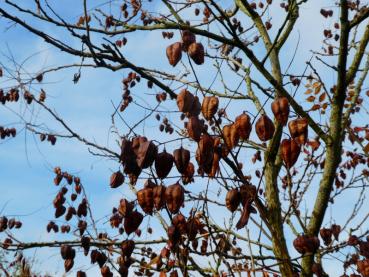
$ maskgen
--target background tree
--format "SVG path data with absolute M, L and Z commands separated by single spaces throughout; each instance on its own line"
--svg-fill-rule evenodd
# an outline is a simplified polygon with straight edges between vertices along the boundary
M 31 74 L 17 62 L 2 64 L 3 85 L 0 96 L 5 108 L 13 102 L 20 102 L 20 131 L 37 136 L 42 143 L 58 144 L 69 140 L 86 145 L 93 156 L 114 161 L 115 171 L 110 178 L 110 188 L 122 191 L 124 196 L 107 217 L 112 230 L 99 232 L 103 220 L 94 218 L 93 213 L 98 207 L 88 199 L 88 187 L 80 176 L 55 165 L 55 184 L 58 189 L 53 202 L 56 219 L 47 224 L 47 232 L 61 232 L 60 239 L 35 242 L 19 240 L 13 228 L 23 227 L 18 219 L 5 215 L 0 219 L 0 229 L 4 236 L 3 249 L 14 251 L 45 247 L 58 247 L 67 272 L 76 271 L 79 277 L 89 265 L 75 265 L 80 250 L 100 267 L 102 276 L 111 276 L 114 272 L 126 277 L 130 271 L 140 275 L 164 274 L 190 276 L 234 276 L 244 274 L 270 276 L 325 276 L 332 258 L 340 261 L 343 273 L 369 276 L 368 212 L 365 208 L 369 171 L 369 135 L 366 84 L 369 62 L 366 50 L 369 38 L 368 9 L 366 1 L 329 1 L 306 24 L 318 17 L 326 18 L 326 28 L 311 32 L 322 32 L 323 41 L 315 41 L 311 57 L 305 60 L 294 54 L 291 61 L 284 58 L 305 45 L 293 47 L 288 42 L 309 0 L 270 1 L 168 1 L 83 1 L 73 2 L 72 10 L 80 13 L 79 19 L 71 18 L 67 8 L 50 1 L 27 2 L 6 0 L 1 3 L 0 14 L 7 28 L 24 28 L 51 46 L 62 51 L 73 62 L 45 68 L 36 74 Z M 107 115 L 111 120 L 108 137 L 110 142 L 105 145 L 84 137 L 79 129 L 59 115 L 49 100 L 48 93 L 40 87 L 49 76 L 71 68 L 77 70 L 72 79 L 77 84 L 89 68 L 110 70 L 123 76 L 121 98 L 118 102 L 112 100 L 112 113 Z M 138 37 L 151 35 L 166 45 L 157 56 L 155 66 L 149 66 L 139 59 L 141 49 L 151 51 L 151 45 L 137 45 L 127 51 L 128 45 Z M 330 211 L 342 209 L 339 198 L 353 196 L 357 199 L 344 209 L 352 209 L 347 218 L 327 216 Z M 19 129 L 5 122 L 0 130 L 2 140 L 20 135 Z M 48 117 L 45 122 L 35 115 L 37 111 Z M 88 105 L 88 92 L 84 92 L 87 101 L 79 104 L 82 108 Z M 62 104 L 68 106 L 74 99 L 65 99 Z M 156 130 L 149 130 L 147 126 L 156 126 Z M 144 231 L 146 239 L 140 239 Z

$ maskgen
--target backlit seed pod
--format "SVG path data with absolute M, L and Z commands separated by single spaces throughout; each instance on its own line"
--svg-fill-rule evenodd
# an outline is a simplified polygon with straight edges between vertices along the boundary
M 299 118 L 294 120 L 293 120 L 288 123 L 289 130 L 291 135 L 291 137 L 295 139 L 297 143 L 301 145 L 306 143 L 307 142 L 308 132 L 308 123 L 307 119 L 303 118 Z
M 179 230 L 174 225 L 170 225 L 167 230 L 168 240 L 168 244 L 170 248 L 171 248 L 175 247 L 178 243 L 180 241 L 181 237 Z
M 134 208 L 134 203 L 132 202 L 130 202 L 126 199 L 121 199 L 120 202 L 120 204 L 118 208 L 118 212 L 124 217 L 125 217 L 129 216 L 132 212 Z
M 241 195 L 239 191 L 239 190 L 234 188 L 234 189 L 229 190 L 226 195 L 226 199 L 225 201 L 226 203 L 226 207 L 233 213 L 238 207 L 241 202 Z
M 154 205 L 153 196 L 153 191 L 151 187 L 147 187 L 142 189 L 137 192 L 137 199 L 138 203 L 144 212 L 148 214 L 152 214 L 153 209 Z
M 299 235 L 293 242 L 293 244 L 296 250 L 301 254 L 310 253 L 314 253 L 319 248 L 320 244 L 319 240 L 317 237 L 304 235 Z
M 133 150 L 132 146 L 132 142 L 126 139 L 123 139 L 121 145 L 121 155 L 120 159 L 122 163 L 124 166 L 124 173 L 129 174 L 133 174 L 136 176 L 140 175 L 141 170 L 139 166 L 137 165 L 136 156 Z
M 200 137 L 204 129 L 204 122 L 201 120 L 196 116 L 192 116 L 188 119 L 190 120 L 185 124 L 187 131 L 189 137 L 196 141 L 200 141 Z
M 194 177 L 195 169 L 195 168 L 192 162 L 189 162 L 187 167 L 185 171 L 182 176 L 182 180 L 183 184 L 187 184 L 193 182 L 194 180 L 193 175 Z
M 225 125 L 222 130 L 223 134 L 224 141 L 229 150 L 233 149 L 238 143 L 239 139 L 239 135 L 236 127 L 235 124 L 228 124 L 230 125 Z
M 160 186 L 156 186 L 152 189 L 153 191 L 153 198 L 154 206 L 157 211 L 161 210 L 164 207 L 165 203 L 165 193 L 166 187 L 162 185 L 158 185 Z
M 66 208 L 65 207 L 61 205 L 62 206 L 58 206 L 55 211 L 55 218 L 57 218 L 61 216 L 66 212 Z
M 199 232 L 203 234 L 205 230 L 204 231 L 204 226 L 201 222 L 199 218 L 195 216 L 196 217 L 192 216 L 192 217 L 188 219 L 186 226 L 187 227 L 186 230 L 188 238 L 191 241 L 195 240 L 197 235 Z
M 285 126 L 287 123 L 290 110 L 289 105 L 288 99 L 285 97 L 281 97 L 276 99 L 272 102 L 271 107 L 272 111 L 277 121 L 281 124 Z
M 121 245 L 122 255 L 126 257 L 131 257 L 132 254 L 134 250 L 135 246 L 135 242 L 132 240 L 124 240 Z
M 241 202 L 243 206 L 251 199 L 253 200 L 255 197 L 257 192 L 256 191 L 256 187 L 253 185 L 247 184 L 243 184 L 240 188 Z
M 365 277 L 369 277 L 369 260 L 368 258 L 364 260 L 360 260 L 356 262 L 357 270 L 361 275 L 361 276 Z
M 116 171 L 118 172 L 113 173 L 110 178 L 110 187 L 112 188 L 116 188 L 122 185 L 124 181 L 124 176 L 120 171 Z
M 196 96 L 194 96 L 194 100 L 192 105 L 190 111 L 189 111 L 187 116 L 196 116 L 196 117 L 200 114 L 201 110 L 201 104 L 198 97 Z
M 284 162 L 287 168 L 291 168 L 296 162 L 298 159 L 300 152 L 300 146 L 296 143 L 294 139 L 283 139 L 280 146 L 281 150 L 280 151 L 282 159 Z
M 186 227 L 187 229 L 186 222 L 186 218 L 180 213 L 173 217 L 172 222 L 172 223 L 178 230 L 182 235 L 186 233 Z
M 193 43 L 196 42 L 196 38 L 194 34 L 187 30 L 183 30 L 181 35 L 182 37 L 182 50 L 186 52 L 188 51 L 188 47 Z
M 332 233 L 336 241 L 340 240 L 339 239 L 339 235 L 341 231 L 341 227 L 340 225 L 332 224 L 331 229 L 332 229 Z
M 129 216 L 125 217 L 124 222 L 124 229 L 128 236 L 129 235 L 136 231 L 142 222 L 143 218 L 143 216 L 140 212 L 136 211 L 132 211 Z
M 219 104 L 219 100 L 218 97 L 214 96 L 205 96 L 203 100 L 201 110 L 203 115 L 206 120 L 211 120 L 212 118 L 216 113 L 218 109 Z
M 178 95 L 176 100 L 178 108 L 180 112 L 186 113 L 190 111 L 193 105 L 194 101 L 194 96 L 192 93 L 185 89 L 182 89 Z
M 64 260 L 69 259 L 74 259 L 75 257 L 75 250 L 69 245 L 62 245 L 60 249 L 60 251 L 61 255 Z
M 243 113 L 235 119 L 235 125 L 238 133 L 241 140 L 247 140 L 249 137 L 252 127 L 250 118 L 247 114 Z
M 184 202 L 184 188 L 178 183 L 171 185 L 166 188 L 165 195 L 166 204 L 169 211 L 173 214 L 178 213 L 179 209 L 180 209 Z
M 84 250 L 84 255 L 87 256 L 89 252 L 90 247 L 90 243 L 91 241 L 89 237 L 85 236 L 84 235 L 81 239 L 81 245 Z
M 209 174 L 208 174 L 210 178 L 212 178 L 216 176 L 216 175 L 219 171 L 219 164 L 221 156 L 221 155 L 222 154 L 215 151 L 216 150 L 215 145 L 214 149 L 214 153 L 212 163 L 211 170 Z
M 200 170 L 201 169 L 205 171 L 204 172 L 208 174 L 211 171 L 214 152 L 214 139 L 210 136 L 208 134 L 204 134 L 201 138 L 198 144 L 198 147 L 196 153 L 196 159 L 199 165 Z
M 264 142 L 269 140 L 273 137 L 275 129 L 274 125 L 272 121 L 267 115 L 262 115 L 257 121 L 255 125 L 255 128 L 257 135 L 261 141 L 265 141 Z
M 200 65 L 204 63 L 204 58 L 205 56 L 203 44 L 194 42 L 188 48 L 188 53 L 192 60 L 198 65 Z
M 177 65 L 177 63 L 181 60 L 182 56 L 182 44 L 179 42 L 177 42 L 170 45 L 166 48 L 166 54 L 169 62 L 173 67 Z
M 72 259 L 68 259 L 66 260 L 65 260 L 64 264 L 65 272 L 69 272 L 72 268 L 74 264 L 74 260 Z
M 156 157 L 157 153 L 157 148 L 154 144 L 145 137 L 141 136 L 138 136 L 132 140 L 132 148 L 136 156 L 136 161 L 138 166 L 142 169 L 150 167 L 153 163 Z
M 166 152 L 164 148 L 164 151 L 160 153 L 156 156 L 155 163 L 155 168 L 157 175 L 160 179 L 163 179 L 167 177 L 171 170 L 173 166 L 174 161 L 174 157 L 169 153 Z
M 179 173 L 184 174 L 186 170 L 190 160 L 190 152 L 182 147 L 181 148 L 174 150 L 173 154 L 176 167 Z
M 332 230 L 328 228 L 323 228 L 319 231 L 321 238 L 322 238 L 325 245 L 328 246 L 332 241 Z

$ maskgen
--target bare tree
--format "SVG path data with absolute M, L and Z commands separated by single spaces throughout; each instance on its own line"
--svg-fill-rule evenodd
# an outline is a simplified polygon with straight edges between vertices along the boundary
M 52 144 L 69 139 L 87 145 L 92 155 L 115 160 L 119 169 L 109 178 L 112 189 L 130 188 L 136 195 L 135 199 L 122 199 L 109 217 L 112 233 L 98 233 L 98 223 L 92 213 L 96 207 L 87 198 L 81 179 L 56 166 L 54 183 L 61 188 L 53 201 L 56 219 L 64 215 L 66 223 L 61 226 L 51 220 L 47 226 L 48 231 L 69 233 L 71 228 L 67 221 L 75 222 L 74 238 L 61 241 L 31 242 L 20 241 L 11 229 L 21 227 L 21 223 L 4 215 L 0 221 L 0 230 L 7 236 L 0 246 L 8 251 L 20 251 L 32 248 L 59 247 L 67 272 L 73 268 L 77 249 L 83 249 L 85 255 L 90 254 L 92 263 L 100 265 L 102 276 L 112 276 L 114 271 L 125 277 L 130 272 L 149 276 L 154 273 L 189 276 L 233 276 L 245 274 L 249 276 L 326 276 L 325 268 L 331 256 L 341 262 L 344 276 L 369 276 L 369 262 L 368 217 L 366 200 L 369 172 L 369 135 L 366 84 L 369 62 L 367 48 L 369 37 L 369 10 L 366 1 L 331 1 L 330 7 L 323 7 L 318 15 L 327 19 L 327 29 L 313 31 L 322 33 L 324 41 L 318 41 L 309 61 L 295 57 L 289 64 L 284 57 L 288 39 L 293 33 L 308 0 L 264 1 L 162 0 L 159 4 L 153 1 L 108 1 L 100 5 L 97 1 L 76 1 L 75 8 L 81 16 L 75 21 L 47 0 L 24 1 L 4 0 L 0 6 L 0 15 L 12 24 L 22 27 L 70 57 L 79 57 L 78 64 L 62 64 L 32 76 L 15 75 L 3 64 L 2 75 L 13 80 L 14 85 L 1 89 L 0 100 L 5 105 L 14 100 L 37 106 L 49 114 L 65 130 L 60 134 L 23 116 L 24 128 Z M 55 111 L 48 103 L 45 91 L 33 91 L 34 84 L 67 68 L 77 68 L 73 81 L 77 84 L 85 67 L 124 72 L 122 100 L 113 104 L 110 129 L 118 143 L 115 150 L 85 138 Z M 158 39 L 171 40 L 161 54 L 166 53 L 167 60 L 158 59 L 155 68 L 136 62 L 139 51 L 127 52 L 125 48 L 133 36 L 144 36 L 154 33 Z M 328 206 L 337 209 L 336 198 L 357 194 L 357 201 L 349 207 L 352 211 L 348 219 L 330 219 L 326 217 Z M 139 239 L 142 230 L 151 235 L 153 229 L 144 224 L 149 217 L 163 228 L 148 240 Z M 144 110 L 146 115 L 131 122 L 124 119 L 132 107 Z M 142 125 L 155 121 L 162 135 L 141 133 Z M 6 127 L 0 129 L 2 139 L 16 135 L 16 128 Z M 153 92 L 145 95 L 151 99 L 142 104 L 140 91 L 149 89 Z M 272 20 L 276 14 L 283 14 L 282 20 Z M 305 68 L 298 74 L 292 68 Z M 63 34 L 59 37 L 51 30 L 57 30 Z M 83 271 L 78 271 L 76 276 L 85 276 Z M 151 51 L 148 44 L 144 51 Z

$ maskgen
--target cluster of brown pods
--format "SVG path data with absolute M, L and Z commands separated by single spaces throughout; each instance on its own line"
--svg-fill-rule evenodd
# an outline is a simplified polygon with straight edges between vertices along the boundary
M 174 68 L 182 58 L 182 51 L 187 52 L 191 59 L 198 65 L 204 64 L 205 53 L 204 48 L 202 44 L 196 42 L 196 36 L 188 30 L 184 30 L 181 35 L 182 35 L 182 42 L 176 42 L 168 46 L 166 50 L 166 54 L 169 62 Z
M 19 99 L 19 93 L 18 89 L 12 88 L 9 92 L 5 94 L 3 90 L 1 88 L 0 91 L 0 101 L 3 105 L 4 104 L 7 102 L 17 102 Z
M 16 129 L 14 128 L 5 128 L 1 126 L 0 127 L 0 139 L 5 139 L 7 137 L 15 137 L 16 135 Z
M 320 245 L 320 241 L 319 241 L 318 237 L 305 235 L 303 234 L 304 235 L 299 235 L 293 242 L 293 244 L 296 250 L 301 254 L 309 253 L 313 253 L 317 251 Z

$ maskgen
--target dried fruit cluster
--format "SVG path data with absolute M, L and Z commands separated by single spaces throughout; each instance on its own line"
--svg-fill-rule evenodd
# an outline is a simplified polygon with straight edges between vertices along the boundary
M 191 59 L 198 65 L 200 65 L 204 63 L 205 52 L 202 44 L 196 42 L 196 36 L 188 30 L 184 30 L 181 35 L 182 35 L 182 42 L 176 42 L 168 46 L 166 50 L 166 54 L 169 62 L 174 68 L 182 58 L 182 51 L 187 52 Z
M 0 137 L 1 139 L 5 139 L 7 137 L 15 137 L 17 132 L 15 128 L 5 128 L 1 126 L 0 127 Z
M 303 234 L 304 235 L 299 235 L 293 242 L 293 244 L 296 250 L 301 254 L 309 253 L 313 253 L 317 251 L 320 245 L 320 241 L 319 241 L 318 237 L 305 235 Z
M 3 105 L 7 102 L 17 102 L 19 99 L 19 91 L 18 89 L 12 88 L 8 93 L 4 94 L 4 92 L 1 88 L 0 91 L 0 101 Z

